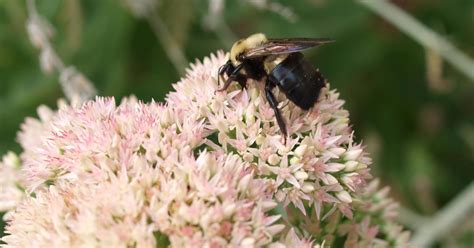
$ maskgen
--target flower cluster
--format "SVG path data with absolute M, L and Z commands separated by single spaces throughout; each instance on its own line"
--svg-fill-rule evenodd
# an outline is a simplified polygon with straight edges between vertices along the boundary
M 113 99 L 99 98 L 79 108 L 64 105 L 55 113 L 40 108 L 41 122 L 28 119 L 18 138 L 24 149 L 23 164 L 23 174 L 28 192 L 35 192 L 35 197 L 30 197 L 18 207 L 9 219 L 12 224 L 6 230 L 13 235 L 3 238 L 8 243 L 26 247 L 28 242 L 46 245 L 52 241 L 70 245 L 89 244 L 117 247 L 121 245 L 141 244 L 140 247 L 154 246 L 153 232 L 161 232 L 167 235 L 174 246 L 216 244 L 221 246 L 249 244 L 262 245 L 272 242 L 272 236 L 282 230 L 284 225 L 274 225 L 280 216 L 265 214 L 277 205 L 271 198 L 269 180 L 254 178 L 251 167 L 237 156 L 195 148 L 202 145 L 205 133 L 202 121 L 186 118 L 184 114 L 156 103 L 144 104 L 132 99 L 125 100 L 117 108 Z M 38 236 L 33 232 L 20 232 L 27 226 L 32 226 L 48 236 Z M 116 232 L 115 236 L 108 235 L 104 241 L 103 232 Z M 65 220 L 61 229 L 53 220 Z M 44 207 L 55 211 L 44 211 Z
M 143 199 L 138 195 L 136 182 L 130 182 L 126 175 L 119 174 L 100 184 L 91 184 L 79 182 L 74 184 L 59 183 L 44 190 L 38 191 L 34 197 L 28 197 L 6 218 L 10 224 L 6 231 L 11 234 L 2 238 L 7 247 L 129 247 L 133 246 L 142 247 L 154 247 L 155 239 L 153 233 L 155 229 L 153 225 L 148 222 L 148 217 L 145 211 Z
M 287 100 L 281 92 L 275 96 L 282 101 L 282 114 L 287 121 L 290 136 L 285 143 L 273 114 L 273 110 L 265 101 L 258 84 L 250 84 L 248 90 L 242 90 L 235 87 L 230 89 L 228 93 L 216 93 L 217 88 L 215 75 L 206 72 L 210 68 L 216 72 L 222 58 L 212 57 L 204 60 L 203 64 L 196 64 L 186 78 L 175 85 L 176 92 L 170 93 L 166 102 L 173 106 L 183 106 L 182 111 L 193 118 L 201 120 L 206 124 L 206 128 L 212 135 L 205 141 L 209 147 L 224 153 L 237 153 L 246 161 L 255 164 L 257 176 L 275 179 L 275 198 L 286 206 L 290 203 L 294 204 L 304 215 L 308 206 L 314 206 L 318 219 L 328 211 L 322 208 L 326 205 L 335 205 L 346 210 L 347 215 L 351 215 L 349 206 L 355 193 L 365 184 L 365 180 L 370 177 L 367 167 L 371 162 L 359 143 L 354 145 L 352 132 L 349 126 L 349 113 L 342 108 L 343 102 L 335 91 L 324 88 L 318 103 L 309 111 L 303 111 Z
M 21 156 L 22 170 L 11 170 L 7 161 L 0 168 L 16 174 L 0 184 L 3 188 L 22 193 L 5 210 L 14 209 L 7 214 L 8 225 L 3 240 L 9 246 L 74 246 L 202 247 L 317 247 L 343 241 L 347 246 L 405 245 L 407 238 L 405 233 L 399 237 L 401 229 L 392 222 L 394 205 L 374 183 L 368 185 L 370 160 L 360 144 L 355 143 L 349 124 L 348 112 L 342 108 L 343 102 L 336 91 L 324 88 L 316 105 L 309 111 L 302 111 L 276 91 L 282 113 L 288 124 L 290 137 L 284 142 L 270 106 L 266 103 L 259 84 L 250 82 L 247 90 L 231 86 L 227 92 L 217 92 L 217 69 L 225 62 L 226 54 L 219 53 L 192 65 L 186 77 L 173 86 L 176 91 L 169 94 L 165 104 L 140 102 L 133 97 L 125 99 L 117 106 L 112 98 L 98 98 L 81 106 L 71 106 L 62 103 L 56 112 L 42 106 L 39 110 L 40 120 L 27 119 L 19 135 L 19 141 L 23 148 Z M 0 195 L 2 205 L 10 199 Z

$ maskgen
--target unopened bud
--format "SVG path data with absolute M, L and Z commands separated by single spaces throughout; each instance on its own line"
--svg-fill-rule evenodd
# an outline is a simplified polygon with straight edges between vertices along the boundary
M 314 191 L 315 188 L 313 184 L 311 183 L 304 183 L 301 189 L 304 193 L 309 193 L 313 191 Z
M 306 151 L 308 146 L 306 145 L 301 145 L 297 147 L 294 152 L 296 156 L 301 157 L 303 157 Z
M 363 150 L 359 148 L 355 148 L 350 150 L 345 153 L 344 158 L 347 160 L 354 160 L 358 159 L 361 154 L 362 154 Z
M 275 166 L 276 165 L 281 162 L 279 161 L 281 160 L 279 156 L 276 154 L 272 154 L 268 157 L 268 161 L 270 164 Z
M 346 191 L 341 191 L 336 193 L 336 197 L 340 200 L 345 203 L 350 203 L 352 202 L 352 198 L 348 192 Z
M 308 178 L 308 174 L 306 172 L 302 171 L 298 171 L 293 175 L 299 180 L 306 180 Z
M 356 169 L 359 163 L 358 162 L 353 160 L 349 160 L 349 161 L 345 163 L 345 168 L 344 170 L 348 172 L 353 171 Z

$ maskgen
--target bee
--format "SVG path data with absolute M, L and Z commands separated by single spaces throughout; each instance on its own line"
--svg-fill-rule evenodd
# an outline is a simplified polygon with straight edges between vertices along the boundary
M 277 122 L 286 143 L 287 132 L 285 122 L 278 108 L 278 103 L 272 91 L 273 87 L 278 87 L 286 96 L 292 102 L 303 110 L 309 110 L 315 103 L 318 99 L 321 89 L 326 85 L 326 81 L 322 74 L 308 62 L 300 51 L 313 47 L 333 42 L 334 40 L 323 38 L 298 38 L 276 39 L 267 39 L 265 35 L 261 33 L 257 33 L 234 43 L 230 51 L 229 60 L 218 69 L 218 82 L 220 86 L 220 79 L 226 75 L 227 77 L 222 88 L 217 91 L 224 91 L 230 86 L 232 82 L 238 82 L 244 88 L 246 88 L 247 80 L 250 79 L 265 83 L 265 95 L 268 102 L 274 111 Z

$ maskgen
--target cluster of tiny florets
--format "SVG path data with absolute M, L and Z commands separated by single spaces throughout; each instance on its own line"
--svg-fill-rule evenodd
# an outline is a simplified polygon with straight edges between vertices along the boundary
M 282 102 L 281 106 L 282 114 L 287 122 L 290 136 L 285 143 L 275 119 L 273 110 L 265 101 L 258 84 L 252 83 L 246 91 L 235 87 L 224 93 L 216 93 L 217 87 L 215 75 L 202 72 L 213 66 L 216 71 L 219 64 L 214 62 L 220 58 L 213 57 L 195 65 L 187 77 L 175 85 L 176 92 L 168 94 L 168 103 L 173 106 L 181 106 L 183 112 L 205 122 L 210 135 L 205 142 L 209 147 L 225 153 L 235 153 L 254 165 L 258 176 L 275 179 L 275 199 L 286 206 L 291 203 L 306 215 L 306 206 L 314 206 L 318 219 L 328 211 L 323 208 L 324 205 L 333 205 L 347 208 L 355 194 L 370 176 L 367 168 L 371 161 L 360 144 L 354 143 L 349 123 L 349 113 L 341 107 L 344 102 L 338 98 L 339 94 L 325 87 L 318 102 L 310 111 L 303 111 L 286 99 L 283 94 L 276 94 Z
M 282 93 L 275 94 L 281 102 L 280 108 L 289 128 L 289 136 L 285 143 L 275 119 L 273 111 L 262 96 L 260 83 L 250 81 L 246 90 L 231 86 L 227 92 L 218 92 L 217 70 L 227 59 L 223 52 L 192 65 L 184 79 L 174 85 L 175 91 L 168 95 L 165 104 L 141 102 L 132 97 L 125 99 L 117 106 L 112 98 L 97 98 L 80 106 L 71 106 L 61 103 L 57 112 L 44 107 L 39 108 L 39 120 L 28 118 L 18 136 L 23 149 L 20 160 L 11 154 L 0 165 L 0 170 L 11 174 L 10 180 L 0 180 L 3 191 L 16 192 L 16 197 L 10 198 L 0 194 L 3 210 L 11 210 L 7 215 L 8 224 L 3 241 L 9 246 L 29 247 L 33 244 L 45 246 L 163 247 L 167 245 L 174 247 L 320 247 L 340 239 L 347 245 L 402 245 L 406 243 L 406 234 L 392 222 L 395 205 L 372 183 L 368 185 L 370 160 L 361 145 L 355 142 L 349 123 L 349 113 L 342 108 L 343 102 L 336 91 L 324 88 L 316 105 L 310 111 L 303 111 L 287 100 Z

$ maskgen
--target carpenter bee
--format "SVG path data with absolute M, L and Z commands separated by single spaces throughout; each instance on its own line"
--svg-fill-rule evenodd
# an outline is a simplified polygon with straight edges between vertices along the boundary
M 268 102 L 274 111 L 277 122 L 286 142 L 287 132 L 285 122 L 278 108 L 278 103 L 272 91 L 276 85 L 285 94 L 288 99 L 303 110 L 308 110 L 314 105 L 318 98 L 321 90 L 325 86 L 326 81 L 322 74 L 309 63 L 299 51 L 325 44 L 333 42 L 333 40 L 324 38 L 299 38 L 277 39 L 267 39 L 264 34 L 258 33 L 234 43 L 230 51 L 230 57 L 228 61 L 218 69 L 218 83 L 226 74 L 227 78 L 223 86 L 217 91 L 225 91 L 233 81 L 238 82 L 244 89 L 248 79 L 253 79 L 261 82 L 265 82 L 265 95 Z

